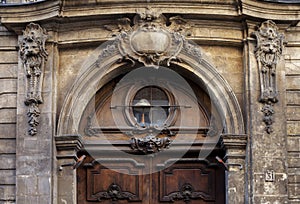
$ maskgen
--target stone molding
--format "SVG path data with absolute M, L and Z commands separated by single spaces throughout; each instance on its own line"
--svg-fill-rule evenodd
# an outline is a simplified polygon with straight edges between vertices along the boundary
M 278 28 L 273 21 L 268 20 L 268 21 L 263 22 L 256 32 L 253 33 L 257 40 L 257 44 L 255 50 L 255 54 L 258 65 L 260 82 L 260 96 L 259 101 L 264 104 L 264 105 L 261 111 L 264 113 L 264 118 L 263 120 L 266 126 L 265 129 L 268 134 L 273 133 L 272 123 L 273 125 L 273 118 L 274 110 L 273 105 L 278 102 L 278 94 L 276 78 L 276 71 L 278 62 L 282 54 L 284 35 L 278 32 Z
M 42 94 L 43 79 L 45 62 L 47 59 L 48 54 L 45 48 L 45 43 L 48 36 L 46 30 L 39 25 L 34 23 L 30 23 L 23 32 L 22 39 L 20 43 L 20 50 L 19 50 L 26 77 L 26 97 L 24 102 L 28 109 L 27 114 L 29 118 L 28 122 L 29 126 L 29 135 L 33 136 L 37 134 L 37 130 L 36 128 L 39 124 L 39 119 L 40 111 L 38 106 L 43 103 Z
M 282 20 L 285 19 L 292 21 L 295 20 L 299 20 L 299 15 L 297 14 L 300 9 L 300 5 L 296 4 L 284 4 L 277 2 L 269 3 L 271 2 L 252 0 L 241 0 L 241 4 L 242 12 L 243 15 L 262 19 Z
M 57 151 L 57 159 L 68 159 L 77 158 L 76 155 L 77 157 L 76 153 L 83 148 L 83 143 L 82 139 L 80 135 L 60 135 L 54 137 Z
M 132 6 L 131 2 L 127 0 L 121 0 L 113 1 L 107 0 L 100 3 L 96 3 L 93 1 L 85 1 L 73 3 L 72 1 L 66 1 L 53 0 L 49 1 L 40 1 L 29 4 L 4 4 L 0 6 L 1 23 L 13 30 L 17 32 L 21 32 L 20 23 L 25 23 L 52 19 L 55 20 L 59 19 L 63 22 L 64 18 L 81 17 L 90 16 L 93 9 L 93 15 L 115 15 L 121 13 L 131 15 L 136 12 L 136 7 L 145 6 L 145 1 L 140 0 L 135 2 L 137 6 Z M 300 10 L 300 4 L 294 4 L 272 3 L 264 1 L 246 0 L 242 0 L 238 3 L 234 0 L 218 1 L 212 0 L 203 1 L 195 0 L 182 5 L 181 1 L 173 2 L 170 6 L 169 1 L 164 1 L 152 2 L 151 6 L 156 9 L 161 9 L 166 14 L 175 13 L 179 15 L 183 14 L 203 15 L 207 18 L 214 18 L 218 19 L 226 17 L 227 18 L 235 18 L 241 16 L 260 19 L 285 20 L 293 21 L 299 19 L 298 11 Z M 109 7 L 106 5 L 112 5 Z

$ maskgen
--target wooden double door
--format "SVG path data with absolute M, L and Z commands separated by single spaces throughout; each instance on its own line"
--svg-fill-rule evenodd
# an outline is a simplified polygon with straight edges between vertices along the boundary
M 77 203 L 82 204 L 93 204 L 97 203 L 110 204 L 125 204 L 129 203 L 136 204 L 155 204 L 168 203 L 183 204 L 187 203 L 192 204 L 225 204 L 225 172 L 223 167 L 215 163 L 213 158 L 205 160 L 189 157 L 184 157 L 171 164 L 155 162 L 153 158 L 149 158 L 149 162 L 144 163 L 128 158 L 118 158 L 106 160 L 104 159 L 96 160 L 89 156 L 85 162 L 77 171 L 77 180 L 78 192 Z M 149 168 L 153 169 L 157 168 L 157 171 L 148 173 Z

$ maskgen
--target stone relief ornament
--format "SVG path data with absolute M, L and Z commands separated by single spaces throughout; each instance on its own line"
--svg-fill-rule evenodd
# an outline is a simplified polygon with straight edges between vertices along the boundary
M 36 127 L 38 126 L 39 122 L 38 118 L 40 114 L 39 105 L 43 103 L 42 94 L 41 96 L 42 89 L 43 75 L 44 65 L 48 55 L 45 49 L 45 42 L 47 38 L 47 32 L 37 24 L 33 23 L 30 23 L 23 32 L 23 36 L 20 45 L 20 55 L 24 69 L 26 77 L 26 92 L 25 105 L 28 106 L 28 110 L 27 114 L 29 118 L 28 122 L 29 126 L 29 134 L 33 136 L 37 133 Z
M 266 125 L 266 130 L 269 134 L 273 131 L 272 127 L 273 119 L 272 115 L 274 114 L 273 106 L 278 100 L 277 96 L 278 96 L 277 86 L 276 79 L 276 67 L 280 58 L 282 54 L 283 44 L 283 35 L 278 32 L 278 28 L 274 22 L 270 20 L 263 22 L 257 31 L 253 33 L 257 40 L 257 44 L 255 50 L 255 54 L 258 64 L 259 71 L 260 83 L 261 92 L 259 101 L 264 104 L 262 111 L 264 114 L 264 121 Z
M 151 67 L 158 68 L 161 63 L 165 61 L 168 67 L 171 61 L 176 59 L 181 50 L 190 46 L 188 42 L 185 39 L 184 35 L 190 35 L 189 29 L 190 31 L 191 26 L 187 21 L 178 16 L 167 19 L 162 13 L 153 11 L 151 8 L 147 8 L 138 10 L 136 15 L 132 21 L 128 18 L 117 19 L 117 24 L 104 26 L 104 27 L 112 32 L 111 36 L 116 36 L 116 40 L 117 48 L 123 58 L 132 62 L 133 64 L 137 61 L 142 63 L 147 67 Z

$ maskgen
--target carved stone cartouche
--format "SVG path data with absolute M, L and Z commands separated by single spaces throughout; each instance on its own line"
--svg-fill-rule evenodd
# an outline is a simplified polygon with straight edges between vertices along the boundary
M 118 49 L 119 53 L 124 57 L 122 58 L 129 60 L 133 63 L 137 61 L 142 63 L 147 67 L 151 67 L 158 68 L 161 63 L 164 62 L 169 66 L 171 61 L 177 59 L 178 55 L 182 49 L 185 49 L 193 54 L 197 54 L 197 57 L 201 58 L 200 52 L 192 45 L 187 42 L 184 35 L 189 35 L 190 24 L 179 16 L 172 17 L 168 19 L 161 13 L 155 12 L 149 8 L 139 10 L 133 20 L 126 18 L 119 19 L 117 25 L 104 26 L 104 27 L 112 32 L 112 36 L 116 36 L 115 42 L 111 45 L 109 45 L 111 49 L 107 47 L 106 51 L 114 52 L 114 49 Z M 104 53 L 100 53 L 98 61 L 100 61 L 103 57 Z
M 42 88 L 44 63 L 47 58 L 47 53 L 45 49 L 45 42 L 47 38 L 47 32 L 37 24 L 33 23 L 30 23 L 23 32 L 23 37 L 20 43 L 20 55 L 24 69 L 26 77 L 26 94 L 25 105 L 28 106 L 28 110 L 27 114 L 29 118 L 28 122 L 29 126 L 29 134 L 33 136 L 37 133 L 36 127 L 39 123 L 38 118 L 40 114 L 39 107 L 38 109 L 39 104 L 43 103 L 42 94 L 41 96 Z
M 255 54 L 258 64 L 259 71 L 260 85 L 261 91 L 259 101 L 264 104 L 262 111 L 264 114 L 264 121 L 266 126 L 265 130 L 270 134 L 273 130 L 272 126 L 273 120 L 272 114 L 274 113 L 273 106 L 278 100 L 277 96 L 278 96 L 277 86 L 276 79 L 276 68 L 279 59 L 282 54 L 283 42 L 283 35 L 279 33 L 276 24 L 272 21 L 268 20 L 268 21 L 263 22 L 257 31 L 253 33 L 257 40 L 257 45 L 255 49 Z

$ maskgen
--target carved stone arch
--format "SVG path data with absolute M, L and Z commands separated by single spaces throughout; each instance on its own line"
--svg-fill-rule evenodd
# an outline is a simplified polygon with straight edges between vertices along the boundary
M 71 134 L 77 134 L 77 132 L 81 117 L 85 108 L 88 103 L 99 89 L 110 80 L 117 76 L 120 72 L 124 72 L 124 68 L 120 69 L 124 63 L 118 63 L 118 60 L 123 57 L 118 53 L 114 53 L 102 59 L 98 66 L 96 61 L 90 66 L 85 68 L 75 82 L 67 95 L 60 116 L 58 126 L 58 135 Z M 205 87 L 204 87 L 207 91 L 219 114 L 222 116 L 224 124 L 224 133 L 229 134 L 244 134 L 244 126 L 242 114 L 237 100 L 230 86 L 222 76 L 218 72 L 206 59 L 202 58 L 200 62 L 198 56 L 192 56 L 188 53 L 181 51 L 178 56 L 183 62 L 174 62 L 179 66 L 187 70 L 197 76 L 201 80 Z M 106 51 L 107 47 L 100 52 L 102 53 Z

